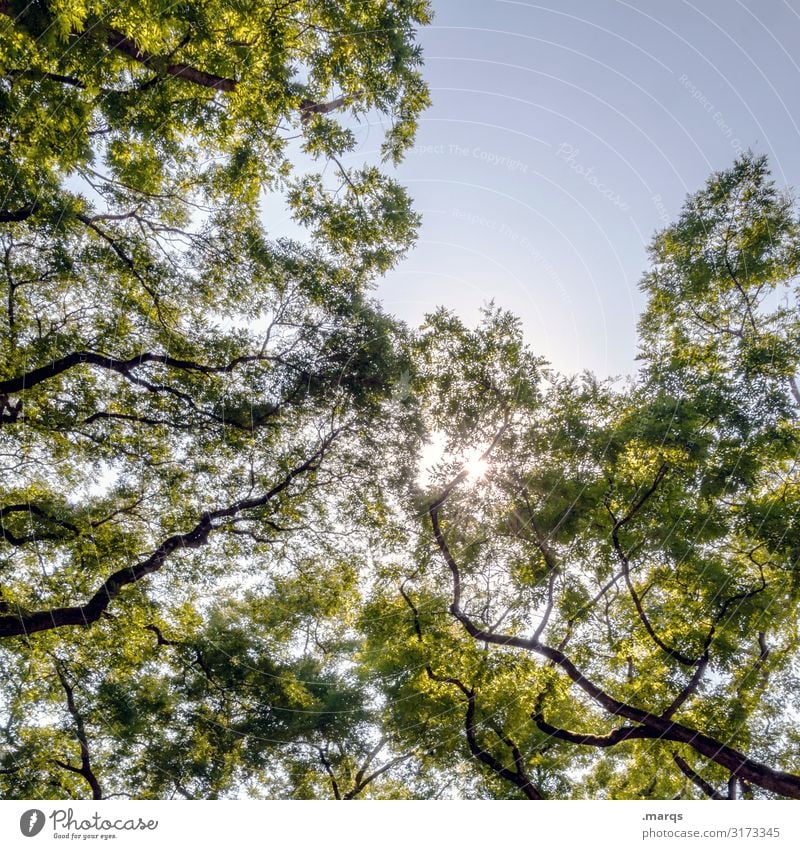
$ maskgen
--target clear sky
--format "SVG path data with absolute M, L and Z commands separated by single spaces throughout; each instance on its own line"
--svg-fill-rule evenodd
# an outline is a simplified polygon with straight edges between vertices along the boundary
M 416 146 L 398 172 L 424 218 L 417 249 L 379 285 L 378 294 L 389 311 L 416 325 L 436 305 L 446 304 L 471 323 L 489 298 L 522 316 L 530 344 L 563 372 L 590 369 L 602 375 L 631 373 L 635 368 L 636 320 L 643 304 L 637 282 L 647 266 L 647 244 L 655 231 L 677 215 L 686 192 L 697 190 L 711 171 L 729 166 L 739 151 L 748 147 L 767 154 L 779 185 L 800 187 L 800 0 L 549 0 L 539 4 L 506 0 L 434 0 L 435 21 L 421 33 L 433 105 L 422 119 Z M 362 152 L 379 139 L 375 128 L 364 127 Z

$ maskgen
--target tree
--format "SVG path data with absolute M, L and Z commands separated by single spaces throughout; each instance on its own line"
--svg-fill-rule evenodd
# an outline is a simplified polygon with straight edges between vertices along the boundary
M 774 189 L 764 159 L 747 153 L 688 200 L 677 222 L 654 237 L 651 269 L 642 282 L 649 301 L 641 322 L 641 373 L 623 387 L 591 377 L 559 378 L 526 349 L 517 320 L 489 309 L 481 328 L 470 332 L 446 310 L 432 316 L 419 344 L 426 421 L 446 444 L 434 487 L 419 496 L 428 526 L 399 595 L 386 591 L 376 604 L 407 620 L 401 629 L 369 624 L 373 641 L 390 645 L 381 672 L 395 675 L 391 694 L 399 733 L 415 712 L 453 735 L 463 722 L 468 748 L 481 765 L 493 795 L 727 798 L 800 795 L 797 728 L 798 490 L 798 405 L 796 379 L 800 358 L 796 299 L 800 233 L 791 200 Z M 477 448 L 484 461 L 469 463 Z
M 319 653 L 294 656 L 280 643 L 270 657 L 238 674 L 225 662 L 226 645 L 243 654 L 268 649 L 257 615 L 219 624 L 243 599 L 223 600 L 242 584 L 268 598 L 272 584 L 329 564 L 333 582 L 365 543 L 348 537 L 357 519 L 368 529 L 383 499 L 377 481 L 403 474 L 415 452 L 414 404 L 394 390 L 408 370 L 406 332 L 368 297 L 369 286 L 412 244 L 417 221 L 407 196 L 378 163 L 345 167 L 342 156 L 355 152 L 358 121 L 385 121 L 384 160 L 398 160 L 412 139 L 417 115 L 427 102 L 413 29 L 428 19 L 426 2 L 80 3 L 76 2 L 0 3 L 0 107 L 2 114 L 0 233 L 6 294 L 0 375 L 0 633 L 4 674 L 2 772 L 8 796 L 224 794 L 258 781 L 241 770 L 257 756 L 218 728 L 226 716 L 235 727 L 267 730 L 277 743 L 313 751 L 319 770 L 339 770 L 338 788 L 354 795 L 382 776 L 355 769 L 348 785 L 347 763 L 388 766 L 398 755 L 368 739 L 370 711 L 361 684 Z M 271 238 L 263 224 L 263 203 L 283 204 L 307 235 L 305 242 Z M 264 699 L 313 714 L 313 722 L 269 724 Z M 329 724 L 327 702 L 352 706 L 356 723 L 345 735 Z M 290 643 L 312 629 L 308 615 L 295 627 L 272 625 Z M 340 745 L 324 769 L 319 752 Z
M 89 3 L 0 1 L 0 100 L 2 111 L 0 234 L 6 292 L 0 388 L 0 788 L 12 798 L 427 797 L 545 798 L 800 797 L 797 751 L 798 476 L 798 223 L 791 200 L 775 190 L 764 159 L 746 154 L 689 199 L 677 222 L 654 238 L 641 321 L 641 372 L 626 383 L 557 375 L 526 345 L 518 319 L 491 306 L 475 331 L 441 309 L 416 333 L 381 312 L 368 287 L 412 245 L 417 221 L 405 192 L 375 163 L 346 168 L 358 120 L 386 119 L 385 159 L 401 157 L 426 99 L 413 28 L 429 18 L 420 2 Z M 272 239 L 263 222 L 265 204 L 284 204 L 307 239 Z M 426 439 L 445 447 L 427 481 L 417 469 Z
M 63 176 L 77 172 L 90 184 L 99 181 L 98 192 L 116 199 L 122 193 L 185 205 L 188 194 L 201 188 L 215 196 L 244 198 L 252 204 L 259 187 L 279 184 L 292 169 L 286 154 L 288 135 L 301 125 L 303 150 L 315 157 L 335 157 L 354 148 L 353 126 L 335 119 L 337 112 L 385 117 L 389 122 L 383 153 L 397 160 L 413 139 L 416 118 L 428 98 L 417 68 L 420 57 L 412 28 L 430 17 L 426 3 L 413 0 L 395 2 L 285 3 L 255 0 L 232 4 L 226 0 L 180 3 L 154 2 L 77 3 L 72 0 L 2 0 L 2 104 L 6 133 L 0 163 L 5 193 L 1 221 L 23 221 L 35 211 L 61 213 L 64 205 Z

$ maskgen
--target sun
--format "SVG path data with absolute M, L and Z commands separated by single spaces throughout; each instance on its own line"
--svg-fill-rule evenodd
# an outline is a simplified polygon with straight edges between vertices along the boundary
M 484 477 L 490 469 L 490 463 L 484 458 L 480 456 L 466 463 L 464 468 L 467 473 L 468 480 L 477 481 Z

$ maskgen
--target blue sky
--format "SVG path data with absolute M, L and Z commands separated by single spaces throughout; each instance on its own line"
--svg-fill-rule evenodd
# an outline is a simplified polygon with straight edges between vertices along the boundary
M 685 194 L 700 187 L 711 171 L 727 167 L 747 147 L 767 154 L 779 185 L 800 186 L 800 0 L 553 0 L 539 4 L 501 0 L 434 0 L 435 21 L 421 33 L 433 105 L 422 119 L 416 145 L 398 171 L 424 218 L 417 248 L 379 285 L 378 294 L 388 310 L 415 325 L 438 304 L 449 306 L 471 323 L 489 298 L 522 317 L 530 344 L 563 372 L 591 369 L 600 375 L 627 374 L 635 370 L 636 322 L 643 303 L 637 283 L 647 264 L 646 246 L 654 232 L 678 214 Z M 361 152 L 378 143 L 377 128 L 364 127 Z

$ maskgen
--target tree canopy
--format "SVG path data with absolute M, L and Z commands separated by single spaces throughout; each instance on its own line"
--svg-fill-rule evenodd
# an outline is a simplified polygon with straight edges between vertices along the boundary
M 558 375 L 526 342 L 519 319 L 491 305 L 475 329 L 444 308 L 412 330 L 386 314 L 368 290 L 413 244 L 418 217 L 388 168 L 407 150 L 427 97 L 414 30 L 430 18 L 424 2 L 273 2 L 101 3 L 0 1 L 0 237 L 5 292 L 0 370 L 0 793 L 9 798 L 439 798 L 800 798 L 798 644 L 800 555 L 798 413 L 800 224 L 791 197 L 773 185 L 765 158 L 747 152 L 688 198 L 677 221 L 653 237 L 640 327 L 640 369 L 627 381 Z M 344 167 L 362 120 L 385 127 L 382 161 Z M 264 224 L 264 205 L 281 203 L 305 237 L 274 239 Z M 442 447 L 439 461 L 422 470 L 430 443 Z

